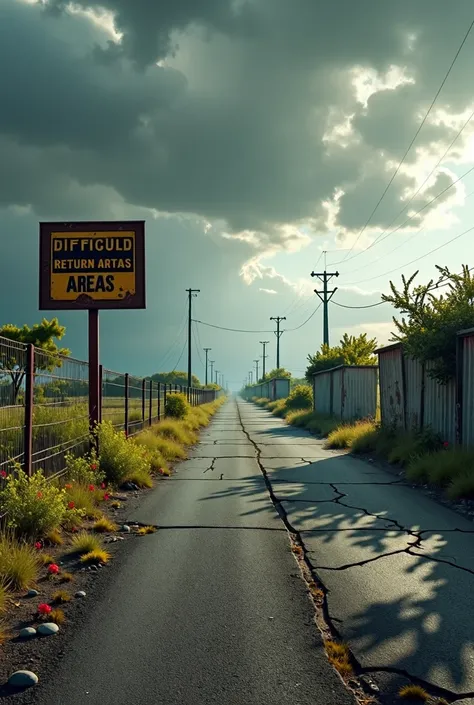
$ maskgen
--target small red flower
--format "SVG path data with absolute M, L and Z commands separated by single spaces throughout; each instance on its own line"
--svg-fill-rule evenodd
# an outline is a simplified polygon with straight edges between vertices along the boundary
M 445 441 L 443 444 L 443 446 L 446 450 L 449 446 L 449 442 Z
M 91 464 L 90 467 L 90 469 L 94 471 L 97 470 L 97 465 L 95 464 Z
M 4 480 L 7 476 L 7 472 L 5 470 L 1 470 L 0 473 L 0 475 Z
M 40 500 L 43 496 L 43 493 L 42 492 L 38 492 L 37 495 L 37 496 Z
M 101 485 L 101 489 L 105 489 L 106 487 L 106 486 L 105 482 L 102 482 Z
M 89 487 L 89 491 L 93 492 L 94 490 L 95 492 L 95 486 L 92 484 L 90 484 Z
M 78 531 L 77 527 L 71 527 L 71 532 L 74 533 Z
M 65 487 L 67 490 L 72 489 L 72 484 L 66 484 Z
M 58 574 L 59 572 L 59 567 L 58 565 L 53 563 L 48 566 L 48 573 L 51 574 Z
M 50 614 L 52 610 L 51 606 L 45 603 L 42 603 L 38 605 L 38 613 L 41 615 L 46 615 Z
M 68 506 L 68 509 L 74 509 L 75 505 L 76 504 L 72 501 L 70 501 L 67 506 Z
M 39 541 L 35 543 L 35 549 L 37 550 L 41 550 L 42 548 L 42 542 Z
M 104 500 L 107 501 L 110 499 L 110 495 L 107 493 L 105 493 L 104 496 Z

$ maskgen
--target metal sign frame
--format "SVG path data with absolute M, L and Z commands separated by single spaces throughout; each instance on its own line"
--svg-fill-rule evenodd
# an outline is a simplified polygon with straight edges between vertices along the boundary
M 79 310 L 120 309 L 125 310 L 146 308 L 145 281 L 145 246 L 144 239 L 145 221 L 78 221 L 69 223 L 61 222 L 46 222 L 40 223 L 40 238 L 39 297 L 39 310 Z M 53 298 L 52 292 L 53 260 L 52 243 L 56 235 L 64 235 L 64 239 L 70 238 L 75 233 L 82 234 L 84 242 L 96 240 L 98 232 L 105 237 L 120 237 L 120 233 L 129 233 L 133 234 L 134 247 L 132 265 L 135 285 L 133 293 L 120 298 L 108 299 L 97 299 L 87 293 L 78 293 L 77 299 L 63 299 Z M 111 270 L 107 268 L 101 271 L 94 269 L 89 270 L 89 276 L 107 275 Z M 81 274 L 85 277 L 84 272 L 80 271 L 77 276 Z M 72 276 L 72 271 L 67 272 Z

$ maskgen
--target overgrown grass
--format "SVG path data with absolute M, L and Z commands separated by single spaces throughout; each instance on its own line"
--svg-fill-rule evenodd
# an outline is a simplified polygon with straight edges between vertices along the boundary
M 108 517 L 103 516 L 95 522 L 93 528 L 95 532 L 100 533 L 114 532 L 118 530 L 118 526 L 112 521 L 107 518 Z
M 102 547 L 102 542 L 99 537 L 91 533 L 83 531 L 72 537 L 70 548 L 68 552 L 72 554 L 84 555 L 93 551 L 100 550 Z
M 4 613 L 6 611 L 8 602 L 8 595 L 6 587 L 1 581 L 0 583 L 0 615 Z
M 169 418 L 159 422 L 153 427 L 153 433 L 164 437 L 184 446 L 196 443 L 197 439 L 197 435 L 186 427 L 185 423 L 180 419 L 173 419 Z
M 353 443 L 359 436 L 363 437 L 368 433 L 375 431 L 375 425 L 373 421 L 367 420 L 365 421 L 358 421 L 354 423 L 341 425 L 329 433 L 326 444 L 326 448 L 339 449 L 350 449 Z
M 312 411 L 305 409 L 297 409 L 287 413 L 286 418 L 287 423 L 299 427 L 305 427 L 307 423 L 312 419 L 313 413 Z
M 325 644 L 327 654 L 330 662 L 338 671 L 342 677 L 349 677 L 352 675 L 353 671 L 350 658 L 350 652 L 348 646 L 345 644 L 332 641 L 326 641 Z
M 84 512 L 84 516 L 89 519 L 94 519 L 100 516 L 101 513 L 97 505 L 97 498 L 95 492 L 91 491 L 88 485 L 82 485 L 75 483 L 69 483 L 66 490 L 68 498 L 68 500 L 74 503 L 75 508 L 82 510 Z
M 426 482 L 438 486 L 446 488 L 448 497 L 455 499 L 462 497 L 474 497 L 474 451 L 461 448 L 453 448 L 437 452 L 433 452 L 419 455 L 413 458 L 408 465 L 406 472 L 408 478 L 416 482 Z
M 0 534 L 0 582 L 15 589 L 24 589 L 35 584 L 38 578 L 41 566 L 38 553 L 32 545 L 20 541 L 11 535 Z
M 102 563 L 104 564 L 108 562 L 111 556 L 106 550 L 102 549 L 95 549 L 81 556 L 81 562 L 91 565 Z
M 399 694 L 400 698 L 413 701 L 424 702 L 429 699 L 429 695 L 425 689 L 421 686 L 413 684 L 404 686 L 400 689 Z
M 52 622 L 58 625 L 59 626 L 65 623 L 66 622 L 66 618 L 65 614 L 63 610 L 59 608 L 56 608 L 51 611 L 48 617 L 48 621 Z

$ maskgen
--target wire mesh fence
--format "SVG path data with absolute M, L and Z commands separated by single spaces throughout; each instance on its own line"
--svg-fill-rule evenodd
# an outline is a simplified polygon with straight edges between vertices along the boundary
M 27 346 L 7 339 L 2 339 L 0 343 L 0 484 L 3 480 L 3 475 L 7 474 L 15 461 L 19 463 L 23 462 L 25 420 L 24 389 L 25 377 L 27 365 Z
M 28 472 L 42 471 L 46 476 L 54 476 L 65 469 L 65 458 L 68 452 L 78 455 L 87 452 L 90 443 L 89 420 L 89 363 L 5 339 L 0 337 L 0 487 L 17 462 Z M 183 392 L 193 406 L 216 399 L 215 390 L 191 389 L 178 385 L 162 384 L 149 379 L 101 369 L 100 419 L 110 421 L 117 430 L 124 430 L 129 435 L 134 435 L 164 417 L 167 397 L 170 393 Z
M 104 369 L 102 375 L 102 420 L 111 422 L 117 430 L 125 430 L 125 406 L 126 390 L 125 386 L 126 376 L 109 370 Z
M 61 471 L 65 464 L 65 455 L 69 452 L 78 454 L 87 450 L 89 439 L 88 389 L 88 366 L 85 362 L 52 354 L 36 348 L 34 356 L 34 396 L 32 447 L 32 471 L 42 469 L 47 476 Z

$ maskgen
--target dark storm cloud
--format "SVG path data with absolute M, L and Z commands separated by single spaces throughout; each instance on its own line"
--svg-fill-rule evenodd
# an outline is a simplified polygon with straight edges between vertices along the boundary
M 0 197 L 3 203 L 31 204 L 39 213 L 50 208 L 50 192 L 82 195 L 86 210 L 96 184 L 109 189 L 137 206 L 171 212 L 189 212 L 226 222 L 230 231 L 261 230 L 261 247 L 287 243 L 280 224 L 311 221 L 319 231 L 327 228 L 327 213 L 321 204 L 342 187 L 348 194 L 340 200 L 340 225 L 355 230 L 375 203 L 375 187 L 388 178 L 387 162 L 399 159 L 435 91 L 471 19 L 468 0 L 459 0 L 454 14 L 443 0 L 376 4 L 373 0 L 320 3 L 313 0 L 177 1 L 80 0 L 76 8 L 111 11 L 122 38 L 109 62 L 97 61 L 97 48 L 107 52 L 107 36 L 88 19 L 71 13 L 61 0 L 45 0 L 42 7 L 6 0 L 0 6 L 0 23 L 7 28 L 0 46 L 1 77 L 0 90 L 8 108 L 0 110 Z M 393 65 L 403 68 L 413 83 L 373 94 L 365 106 L 355 100 L 352 69 L 356 66 L 386 71 Z M 472 99 L 463 56 L 443 92 L 439 105 L 461 111 Z M 411 177 L 401 174 L 374 223 L 383 227 L 399 206 L 400 194 L 414 183 Z M 352 138 L 345 147 L 339 139 L 324 140 L 332 114 L 352 117 Z M 418 145 L 447 144 L 454 133 L 453 128 L 426 124 Z

